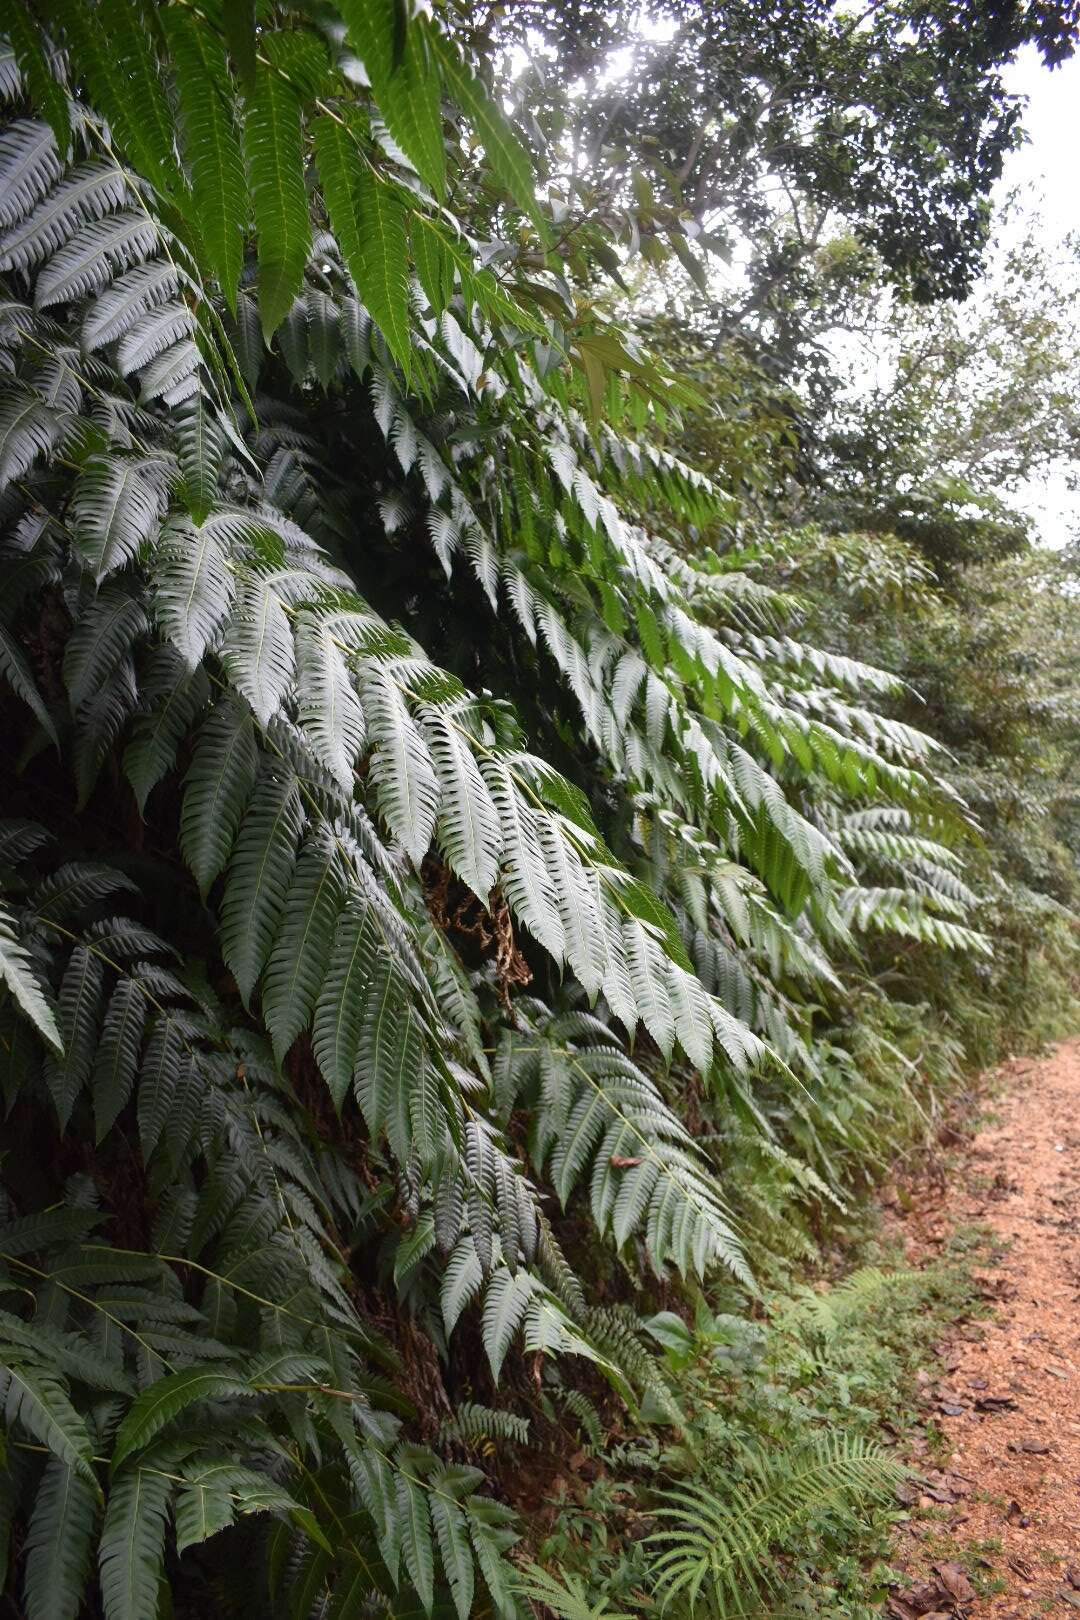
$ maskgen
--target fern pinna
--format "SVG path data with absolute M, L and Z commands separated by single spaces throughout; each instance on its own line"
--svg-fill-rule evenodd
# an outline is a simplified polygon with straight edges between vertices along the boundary
M 464 1451 L 479 1434 L 528 1442 L 523 1416 L 447 1400 L 463 1316 L 487 1355 L 468 1377 L 492 1401 L 509 1365 L 582 1367 L 634 1411 L 654 1376 L 632 1324 L 596 1306 L 563 1241 L 580 1221 L 652 1269 L 751 1276 L 713 1150 L 736 1125 L 797 1167 L 804 1191 L 835 1197 L 812 1006 L 841 1008 L 860 926 L 978 949 L 952 853 L 963 815 L 932 778 L 927 740 L 861 701 L 890 691 L 888 678 L 788 636 L 789 608 L 692 540 L 726 518 L 727 497 L 660 443 L 683 411 L 706 406 L 619 330 L 578 309 L 533 187 L 536 163 L 451 28 L 388 0 L 342 0 L 338 10 L 226 7 L 62 0 L 42 14 L 5 0 L 0 81 L 10 109 L 0 141 L 2 660 L 9 781 L 0 844 L 5 1159 L 0 1226 L 0 1322 L 7 1465 L 0 1487 L 8 1586 L 32 1620 L 103 1610 L 110 1620 L 189 1612 L 322 1614 L 516 1611 L 514 1515 Z M 807 1165 L 781 1145 L 783 1102 L 796 1089 Z M 424 1411 L 416 1340 L 446 1409 Z

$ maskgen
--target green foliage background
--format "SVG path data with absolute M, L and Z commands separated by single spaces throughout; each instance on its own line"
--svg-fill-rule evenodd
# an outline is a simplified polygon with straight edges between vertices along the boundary
M 995 72 L 1026 37 L 1064 54 L 1054 16 L 973 33 L 968 90 L 935 133 L 966 180 L 944 205 L 891 95 L 874 111 L 895 138 L 891 171 L 935 206 L 894 211 L 827 117 L 786 178 L 863 228 L 856 250 L 817 243 L 776 260 L 778 220 L 756 208 L 751 158 L 730 194 L 733 221 L 757 243 L 751 303 L 738 312 L 710 290 L 712 192 L 694 199 L 660 149 L 694 127 L 683 50 L 628 91 L 644 117 L 669 72 L 674 127 L 630 150 L 610 122 L 586 171 L 600 105 L 566 90 L 598 42 L 555 18 L 348 0 L 336 7 L 4 1 L 0 154 L 0 653 L 6 774 L 0 849 L 2 1531 L 8 1612 L 42 1616 L 518 1614 L 530 1600 L 589 1614 L 612 1575 L 554 1509 L 569 1449 L 587 1447 L 596 1478 L 638 1478 L 655 1551 L 618 1586 L 633 1607 L 757 1599 L 762 1559 L 824 1490 L 841 1516 L 898 1477 L 864 1428 L 830 1440 L 828 1406 L 794 1415 L 786 1453 L 758 1395 L 706 1388 L 716 1351 L 752 1362 L 764 1280 L 788 1277 L 893 1153 L 919 1138 L 959 1067 L 1071 1016 L 1075 901 L 1073 562 L 1032 556 L 1022 533 L 945 477 L 958 429 L 901 401 L 887 455 L 867 464 L 857 422 L 806 357 L 828 298 L 963 292 L 986 237 L 985 193 L 1014 129 Z M 863 41 L 825 6 L 798 12 L 808 62 L 932 76 L 953 36 L 948 18 L 896 5 Z M 522 38 L 562 67 L 534 114 L 510 117 Z M 903 459 L 921 480 L 915 524 L 889 504 Z M 788 71 L 746 8 L 760 79 Z M 734 1553 L 707 1581 L 695 1571 L 703 1536 Z M 805 1379 L 806 1338 L 783 1330 L 794 1388 Z M 656 285 L 679 268 L 684 301 L 664 309 Z M 717 1400 L 741 1433 L 710 1441 Z M 707 27 L 713 8 L 678 8 L 682 28 Z

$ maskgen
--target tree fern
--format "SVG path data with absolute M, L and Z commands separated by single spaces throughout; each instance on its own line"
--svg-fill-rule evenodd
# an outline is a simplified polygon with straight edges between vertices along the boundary
M 18 1571 L 29 1612 L 148 1616 L 173 1577 L 220 1605 L 232 1569 L 266 1567 L 274 1596 L 299 1616 L 383 1607 L 517 1613 L 523 1592 L 570 1616 L 599 1612 L 575 1583 L 522 1585 L 506 1557 L 517 1536 L 512 1510 L 485 1490 L 486 1437 L 551 1447 L 537 1413 L 555 1387 L 591 1437 L 599 1418 L 575 1383 L 586 1365 L 630 1425 L 648 1410 L 682 1421 L 635 1315 L 597 1304 L 589 1244 L 609 1245 L 607 1266 L 750 1280 L 740 1229 L 772 1190 L 732 1208 L 725 1167 L 747 1139 L 806 1197 L 827 1198 L 876 1095 L 857 1063 L 855 927 L 890 929 L 938 950 L 972 943 L 957 847 L 965 829 L 920 734 L 873 706 L 896 695 L 891 678 L 792 635 L 795 606 L 707 547 L 731 520 L 731 496 L 666 446 L 701 403 L 613 319 L 590 278 L 611 257 L 601 216 L 561 236 L 531 155 L 468 32 L 385 0 L 348 0 L 335 19 L 285 10 L 268 32 L 246 5 L 212 13 L 108 0 L 55 10 L 57 49 L 26 17 L 0 67 L 20 110 L 0 135 L 2 612 L 0 662 L 12 748 L 12 824 L 0 830 L 0 1084 L 8 1117 L 36 1151 L 4 1160 L 6 1426 L 21 1464 L 5 1484 L 24 1547 Z M 763 1474 L 730 1545 L 766 1547 L 804 1498 L 879 1465 L 837 1453 L 807 1461 L 805 1491 Z M 496 1381 L 515 1394 L 512 1414 L 474 1400 Z

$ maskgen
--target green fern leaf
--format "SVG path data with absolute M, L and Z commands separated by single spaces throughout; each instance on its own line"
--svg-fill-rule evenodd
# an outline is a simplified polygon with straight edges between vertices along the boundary
M 453 296 L 455 261 L 441 232 L 417 212 L 410 220 L 410 236 L 415 266 L 423 290 L 428 299 L 432 314 L 437 318 L 445 312 Z
M 157 1613 L 159 1590 L 163 1570 L 168 1510 L 174 1487 L 164 1469 L 135 1465 L 123 1471 L 114 1481 L 108 1497 L 99 1549 L 100 1582 L 106 1620 L 146 1620 Z
M 210 685 L 203 668 L 191 672 L 182 658 L 169 646 L 163 645 L 153 649 L 141 685 L 141 700 L 147 711 L 135 720 L 131 738 L 123 757 L 123 767 L 142 813 L 150 791 L 174 765 L 180 743 L 209 701 Z
M 502 838 L 499 814 L 468 742 L 456 726 L 453 714 L 425 707 L 421 712 L 423 729 L 429 740 L 440 786 L 442 802 L 438 825 L 440 843 L 453 868 L 485 906 L 497 879 L 502 848 Z
M 526 1309 L 533 1292 L 533 1279 L 529 1273 L 520 1271 L 515 1275 L 504 1267 L 496 1271 L 489 1282 L 485 1294 L 483 1313 L 483 1338 L 494 1380 L 497 1385 L 502 1365 L 511 1342 L 524 1317 Z
M 118 1429 L 110 1462 L 114 1474 L 134 1452 L 143 1450 L 165 1425 L 196 1401 L 252 1395 L 251 1389 L 233 1374 L 206 1367 L 189 1367 L 161 1378 L 144 1391 L 131 1406 Z
M 315 120 L 314 131 L 319 171 L 332 224 L 357 292 L 382 332 L 393 355 L 408 378 L 412 363 L 405 211 L 398 189 L 373 173 L 348 130 L 326 117 Z
M 143 603 L 132 593 L 126 580 L 107 581 L 80 616 L 64 651 L 63 672 L 72 705 L 77 708 L 100 691 L 109 676 L 148 629 Z
M 143 214 L 129 210 L 87 223 L 42 269 L 35 284 L 35 303 L 39 310 L 95 294 L 115 278 L 116 274 L 145 259 L 157 242 L 156 229 Z
M 411 1145 L 411 1100 L 421 1091 L 425 1061 L 423 1037 L 407 991 L 393 962 L 385 956 L 378 964 L 365 992 L 361 1014 L 354 1083 L 356 1095 L 373 1139 L 386 1130 L 396 1157 L 405 1162 Z
M 566 940 L 559 912 L 558 898 L 540 841 L 540 819 L 524 801 L 509 771 L 500 759 L 484 759 L 480 767 L 499 812 L 503 839 L 503 885 L 508 899 L 515 912 L 541 945 L 559 962 L 566 957 Z
M 279 710 L 292 682 L 295 659 L 291 626 L 281 599 L 275 590 L 273 577 L 256 576 L 246 577 L 241 583 L 222 645 L 222 656 L 230 681 L 247 700 L 260 723 L 265 726 Z
M 452 1333 L 464 1309 L 479 1293 L 483 1280 L 483 1271 L 473 1242 L 466 1238 L 458 1242 L 444 1272 L 441 1288 L 441 1308 L 447 1335 Z
M 598 909 L 589 876 L 572 840 L 572 831 L 560 816 L 544 815 L 537 817 L 541 846 L 552 881 L 568 959 L 590 999 L 594 999 L 603 985 L 607 964 L 607 954 Z
M 210 647 L 215 644 L 232 605 L 233 578 L 215 528 L 207 522 L 197 528 L 187 519 L 174 517 L 162 534 L 155 561 L 153 603 L 155 616 L 163 633 L 193 670 L 201 661 Z
M 378 789 L 379 809 L 418 869 L 430 845 L 439 808 L 439 785 L 430 752 L 391 673 L 378 666 L 368 666 L 361 675 L 364 707 L 374 748 L 369 769 Z
M 478 1562 L 496 1611 L 508 1620 L 518 1614 L 512 1566 L 506 1556 L 508 1550 L 520 1539 L 512 1527 L 514 1516 L 510 1509 L 488 1498 L 473 1495 L 468 1498 L 466 1504 L 470 1534 Z
M 167 197 L 176 195 L 183 189 L 173 144 L 173 123 L 165 91 L 150 49 L 151 25 L 138 0 L 101 0 L 96 8 L 65 4 L 60 12 L 78 71 L 86 76 L 93 104 L 103 112 L 132 161 Z
M 431 1615 L 434 1599 L 434 1555 L 426 1492 L 409 1476 L 407 1459 L 396 1475 L 397 1514 L 401 1537 L 401 1548 L 407 1572 L 427 1614 Z
M 47 454 L 52 449 L 60 429 L 60 419 L 32 392 L 10 385 L 0 403 L 0 491 L 24 475 L 38 458 Z
M 365 742 L 366 726 L 363 710 L 349 673 L 342 647 L 334 633 L 334 620 L 302 611 L 296 627 L 297 687 L 299 698 L 299 720 L 317 757 L 349 795 L 353 792 L 356 764 Z
M 316 1006 L 313 1028 L 313 1045 L 317 1063 L 339 1111 L 353 1081 L 365 989 L 372 975 L 379 950 L 384 946 L 377 928 L 373 907 L 356 896 L 350 898 L 339 918 L 336 938 L 323 985 Z
M 144 1158 L 149 1161 L 161 1141 L 165 1142 L 167 1158 L 176 1161 L 182 1156 L 196 1124 L 194 1111 L 199 1101 L 198 1066 L 178 1017 L 160 1013 L 153 1021 L 143 1056 L 138 1087 L 137 1121 Z
M 732 1497 L 722 1498 L 694 1483 L 666 1492 L 656 1516 L 672 1524 L 648 1539 L 662 1548 L 652 1565 L 651 1575 L 666 1604 L 682 1595 L 693 1609 L 703 1588 L 720 1613 L 733 1606 L 737 1612 L 777 1581 L 776 1565 L 765 1556 L 773 1541 L 796 1530 L 828 1503 L 837 1504 L 882 1496 L 896 1487 L 909 1471 L 877 1444 L 847 1433 L 824 1436 L 803 1454 L 783 1451 L 758 1460 L 744 1487 Z
M 0 1387 L 3 1391 L 6 1424 L 23 1429 L 44 1445 L 65 1465 L 73 1469 L 89 1486 L 95 1494 L 100 1494 L 91 1461 L 93 1453 L 91 1440 L 82 1417 L 76 1412 L 60 1382 L 49 1373 L 31 1366 L 10 1364 L 0 1376 Z
M 153 390 L 160 383 L 162 374 L 159 368 L 164 367 L 166 376 L 171 375 L 177 355 L 194 334 L 195 324 L 190 310 L 181 301 L 169 301 L 141 316 L 119 341 L 116 351 L 117 364 L 124 377 L 140 372 L 143 398 L 153 397 Z
M 160 492 L 145 478 L 140 461 L 96 456 L 86 464 L 73 492 L 70 510 L 75 543 L 98 580 L 132 561 L 157 530 L 160 510 Z
M 4 626 L 0 623 L 0 675 L 31 710 L 48 737 L 58 746 L 58 738 L 54 723 L 35 684 L 32 672 L 23 650 Z
M 423 15 L 399 12 L 394 0 L 342 0 L 339 7 L 346 22 L 351 44 L 362 60 L 380 111 L 394 140 L 441 200 L 445 189 L 445 162 L 439 77 L 432 64 L 427 42 L 429 35 Z
M 8 1312 L 0 1312 L 0 1337 L 9 1344 L 11 1360 L 18 1362 L 24 1357 L 48 1364 L 53 1373 L 85 1385 L 94 1390 L 130 1395 L 133 1387 L 119 1363 L 102 1358 L 99 1346 L 76 1334 L 64 1332 L 39 1319 L 28 1323 Z M 25 1243 L 26 1227 L 19 1232 L 18 1241 Z M 62 1235 L 58 1227 L 49 1234 L 54 1238 Z M 41 1230 L 48 1231 L 47 1217 Z
M 236 295 L 243 258 L 244 232 L 247 221 L 247 187 L 242 155 L 232 113 L 233 98 L 225 52 L 212 31 L 181 7 L 169 7 L 160 13 L 176 74 L 185 155 L 191 176 L 193 210 L 212 271 L 216 275 L 230 309 L 236 308 Z
M 93 902 L 123 892 L 138 893 L 136 885 L 114 868 L 103 864 L 86 862 L 69 862 L 58 868 L 40 883 L 33 895 L 33 914 L 40 918 L 56 921 L 72 915 Z
M 474 1592 L 474 1569 L 465 1516 L 456 1503 L 448 1498 L 441 1480 L 437 1478 L 432 1481 L 434 1488 L 430 1500 L 430 1510 L 442 1563 L 449 1585 L 459 1620 L 468 1620 L 472 1607 Z
M 323 826 L 312 831 L 300 856 L 285 905 L 283 923 L 277 935 L 265 973 L 262 992 L 262 1010 L 280 1063 L 296 1037 L 307 1027 L 326 978 L 334 940 L 335 926 L 346 895 L 343 866 L 333 835 Z
M 271 948 L 285 905 L 294 866 L 302 819 L 300 796 L 296 778 L 270 764 L 264 768 L 243 821 L 229 865 L 221 910 L 221 941 L 223 958 L 234 975 L 244 1001 L 248 1005 Z
M 82 340 L 87 351 L 99 349 L 123 336 L 141 316 L 161 302 L 174 297 L 177 290 L 177 271 L 168 260 L 137 265 L 116 280 L 100 294 L 87 309 L 83 319 Z
M 31 1022 L 42 1038 L 58 1056 L 63 1056 L 63 1043 L 53 1010 L 33 968 L 30 958 L 16 936 L 13 917 L 0 905 L 0 979 L 7 988 L 24 1016 Z
M 61 1131 L 66 1129 L 76 1100 L 90 1074 L 98 1033 L 98 1025 L 104 981 L 104 969 L 100 958 L 86 946 L 80 944 L 73 949 L 63 976 L 58 1000 L 59 1024 L 64 1054 L 62 1058 L 49 1058 L 46 1065 L 46 1079 L 59 1116 Z
M 62 170 L 53 133 L 47 124 L 19 118 L 10 123 L 0 134 L 0 226 L 8 230 L 29 214 L 61 177 Z M 6 5 L 18 8 L 18 0 L 5 0 Z
M 668 988 L 668 960 L 656 936 L 635 916 L 624 919 L 623 932 L 626 959 L 638 1014 L 665 1056 L 670 1056 L 674 1041 L 675 1025 Z
M 188 1547 L 201 1543 L 234 1523 L 235 1515 L 233 1500 L 229 1488 L 211 1479 L 198 1480 L 180 1488 L 175 1506 L 176 1541 L 178 1553 L 182 1554 Z
M 33 104 L 42 112 L 52 130 L 58 153 L 66 154 L 70 144 L 71 135 L 67 96 L 48 67 L 39 32 L 31 15 L 17 0 L 0 0 L 0 28 L 11 42 L 22 78 Z
M 145 992 L 133 978 L 123 977 L 119 982 L 110 1000 L 94 1065 L 92 1085 L 97 1142 L 101 1143 L 130 1097 L 138 1068 L 139 1056 L 148 1013 L 148 1004 Z
M 223 9 L 224 31 L 230 54 L 244 95 L 249 95 L 254 84 L 257 57 L 256 0 L 232 0 Z
M 191 767 L 186 779 L 180 827 L 181 850 L 204 895 L 227 861 L 255 781 L 258 760 L 251 717 L 235 700 L 227 699 L 217 703 L 199 732 Z
M 182 477 L 181 496 L 196 526 L 204 523 L 213 508 L 217 496 L 219 476 L 224 454 L 224 436 L 207 401 L 200 391 L 176 413 L 178 458 Z M 166 15 L 176 15 L 169 10 Z
M 56 1457 L 49 1458 L 37 1493 L 25 1543 L 26 1562 L 23 1589 L 27 1620 L 77 1620 L 92 1562 L 94 1528 L 98 1502 L 94 1490 L 83 1477 Z
M 291 86 L 272 71 L 259 71 L 244 110 L 244 143 L 258 235 L 259 311 L 266 343 L 289 311 L 300 287 L 311 246 L 310 220 L 304 178 L 300 104 Z
M 522 1596 L 543 1607 L 562 1620 L 633 1620 L 629 1614 L 609 1609 L 607 1598 L 602 1596 L 594 1603 L 583 1579 L 571 1573 L 561 1572 L 557 1575 L 545 1570 L 539 1565 L 530 1562 L 525 1564 L 515 1582 L 515 1590 Z
M 51 841 L 49 831 L 38 822 L 20 818 L 6 818 L 0 822 L 0 865 L 13 866 L 24 860 L 36 851 L 49 845 Z

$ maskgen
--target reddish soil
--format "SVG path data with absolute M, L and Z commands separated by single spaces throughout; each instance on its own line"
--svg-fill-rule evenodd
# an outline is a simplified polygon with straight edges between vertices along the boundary
M 980 1274 L 993 1319 L 959 1327 L 945 1348 L 943 1374 L 920 1375 L 927 1430 L 936 1427 L 947 1439 L 941 1468 L 931 1469 L 932 1431 L 919 1461 L 931 1484 L 920 1500 L 932 1517 L 915 1515 L 896 1557 L 906 1579 L 888 1605 L 893 1620 L 942 1611 L 976 1620 L 1027 1620 L 1080 1613 L 1080 1038 L 1060 1044 L 1041 1060 L 1014 1061 L 999 1071 L 1003 1089 L 988 1102 L 989 1120 L 935 1194 L 924 1186 L 897 1221 L 912 1262 L 926 1261 L 960 1227 L 983 1226 L 1008 1247 L 998 1262 Z

